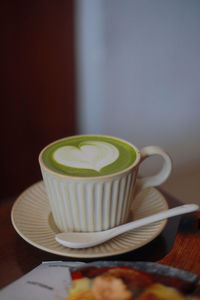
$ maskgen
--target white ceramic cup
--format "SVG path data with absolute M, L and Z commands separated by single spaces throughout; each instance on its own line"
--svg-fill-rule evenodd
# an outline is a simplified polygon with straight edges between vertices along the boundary
M 155 146 L 148 146 L 143 148 L 139 151 L 136 146 L 124 140 L 113 137 L 109 137 L 120 140 L 125 143 L 130 145 L 136 151 L 136 159 L 133 164 L 127 168 L 113 174 L 103 176 L 91 177 L 70 176 L 53 171 L 45 165 L 42 156 L 44 151 L 49 145 L 42 150 L 39 156 L 39 161 L 43 178 L 45 185 L 53 217 L 56 225 L 61 232 L 67 231 L 88 232 L 106 230 L 124 223 L 127 221 L 130 210 L 134 197 L 133 197 L 137 180 L 137 193 L 142 189 L 152 186 L 157 186 L 162 184 L 170 175 L 172 168 L 172 162 L 168 154 L 162 148 Z M 161 170 L 157 174 L 139 179 L 137 179 L 138 168 L 143 161 L 153 155 L 158 155 L 162 157 L 163 163 Z

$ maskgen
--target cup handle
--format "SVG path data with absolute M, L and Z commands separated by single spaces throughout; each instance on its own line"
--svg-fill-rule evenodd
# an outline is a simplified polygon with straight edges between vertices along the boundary
M 172 161 L 169 155 L 161 148 L 157 146 L 149 146 L 142 148 L 140 151 L 141 155 L 141 159 L 140 163 L 141 163 L 146 159 L 150 157 L 150 156 L 157 155 L 161 156 L 163 159 L 163 165 L 160 171 L 156 174 L 151 176 L 147 176 L 139 179 L 137 179 L 137 183 L 136 192 L 137 193 L 142 189 L 152 186 L 158 186 L 165 182 L 171 173 L 172 169 Z

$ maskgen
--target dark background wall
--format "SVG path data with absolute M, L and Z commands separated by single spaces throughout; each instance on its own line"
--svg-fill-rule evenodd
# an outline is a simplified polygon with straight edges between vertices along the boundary
M 1 88 L 0 93 L 1 107 L 0 130 L 0 151 L 1 181 L 0 199 L 17 195 L 30 185 L 41 179 L 40 169 L 38 163 L 38 154 L 45 145 L 56 139 L 76 133 L 76 112 L 74 45 L 74 0 L 23 1 L 10 1 L 1 1 L 0 8 L 1 30 Z

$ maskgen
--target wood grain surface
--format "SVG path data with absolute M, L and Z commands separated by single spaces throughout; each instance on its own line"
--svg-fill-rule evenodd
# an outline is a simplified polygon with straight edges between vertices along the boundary
M 180 223 L 179 230 L 174 243 L 173 248 L 169 254 L 158 262 L 161 263 L 186 270 L 191 271 L 199 275 L 200 277 L 200 211 L 199 211 L 189 216 L 185 216 Z
M 190 214 L 188 219 L 184 222 L 185 215 L 180 224 L 180 217 L 176 217 L 170 218 L 164 230 L 158 237 L 148 244 L 131 252 L 121 255 L 112 257 L 104 258 L 104 260 L 108 260 L 143 261 L 150 261 L 157 262 L 195 273 L 200 277 L 200 233 L 199 226 L 200 212 L 196 213 Z M 63 257 L 51 254 L 36 248 L 24 241 L 15 231 L 11 223 L 10 215 L 12 206 L 16 198 L 11 199 L 5 199 L 0 206 L 0 234 L 1 238 L 0 245 L 0 288 L 1 288 L 12 282 L 25 274 L 44 261 L 54 260 L 70 260 L 77 261 L 77 259 Z M 170 207 L 177 206 L 180 202 L 169 195 L 164 193 Z M 91 260 L 87 259 L 88 260 L 81 260 L 87 262 Z

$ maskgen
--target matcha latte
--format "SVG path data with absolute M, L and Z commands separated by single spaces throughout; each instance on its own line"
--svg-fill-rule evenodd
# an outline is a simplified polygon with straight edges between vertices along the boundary
M 106 230 L 127 222 L 132 204 L 134 194 L 144 188 L 159 185 L 166 180 L 170 173 L 172 164 L 170 158 L 164 150 L 156 146 L 148 146 L 143 148 L 139 151 L 136 147 L 127 141 L 110 136 L 96 135 L 77 135 L 58 140 L 48 145 L 40 152 L 39 159 L 42 175 L 50 206 L 54 222 L 58 229 L 62 232 L 74 231 L 75 232 L 90 232 Z M 135 189 L 137 178 L 138 168 L 143 161 L 155 154 L 159 155 L 163 158 L 164 162 L 163 166 L 157 174 L 142 178 L 136 192 Z
M 136 150 L 127 142 L 113 137 L 85 135 L 71 137 L 56 141 L 45 148 L 42 154 L 42 160 L 46 167 L 55 172 L 66 175 L 72 176 L 85 177 L 102 176 L 112 174 L 123 170 L 129 167 L 135 162 L 137 155 Z

